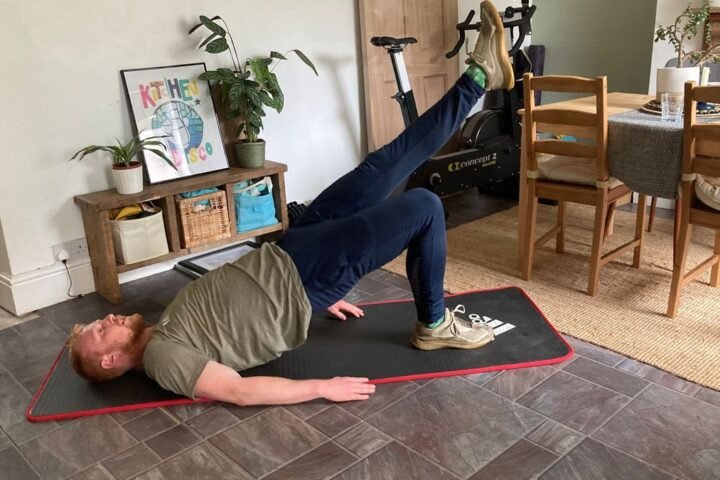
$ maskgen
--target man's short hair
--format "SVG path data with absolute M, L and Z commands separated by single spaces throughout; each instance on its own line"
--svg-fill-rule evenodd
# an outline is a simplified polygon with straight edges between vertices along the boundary
M 79 348 L 79 340 L 85 326 L 85 324 L 76 324 L 72 327 L 68 343 L 68 351 L 71 364 L 74 370 L 82 377 L 90 381 L 97 382 L 101 382 L 109 380 L 121 375 L 123 372 L 115 368 L 111 369 L 103 368 L 101 364 L 103 352 L 86 352 Z

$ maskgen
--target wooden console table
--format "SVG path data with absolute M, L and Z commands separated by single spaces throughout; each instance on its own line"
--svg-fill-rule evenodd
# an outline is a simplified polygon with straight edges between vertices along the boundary
M 256 169 L 235 168 L 151 186 L 146 186 L 141 193 L 121 195 L 113 189 L 77 196 L 73 200 L 80 207 L 91 261 L 95 287 L 98 293 L 116 305 L 123 300 L 117 274 L 253 237 L 260 237 L 262 241 L 271 239 L 288 227 L 284 174 L 287 170 L 287 165 L 266 160 L 264 167 Z M 162 209 L 169 250 L 168 254 L 132 264 L 119 264 L 116 260 L 110 224 L 110 210 L 150 200 L 158 201 Z M 228 192 L 227 199 L 231 236 L 225 239 L 206 243 L 188 248 L 181 248 L 179 226 L 174 195 L 204 188 L 217 187 Z M 237 233 L 234 200 L 232 193 L 232 185 L 241 181 L 270 175 L 273 183 L 273 195 L 278 223 L 242 233 Z

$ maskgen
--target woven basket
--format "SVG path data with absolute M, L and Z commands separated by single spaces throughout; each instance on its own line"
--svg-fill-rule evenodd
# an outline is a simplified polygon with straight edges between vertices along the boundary
M 212 193 L 189 198 L 176 197 L 176 201 L 181 230 L 181 239 L 183 248 L 187 248 L 210 241 L 225 239 L 231 237 L 230 224 L 227 206 L 226 195 L 224 191 Z

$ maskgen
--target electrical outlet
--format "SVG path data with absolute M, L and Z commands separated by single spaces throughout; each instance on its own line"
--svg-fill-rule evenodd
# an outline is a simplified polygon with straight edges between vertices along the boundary
M 77 238 L 79 239 L 72 240 L 55 245 L 52 247 L 54 259 L 58 259 L 58 255 L 64 250 L 68 253 L 70 259 L 81 257 L 87 257 L 89 254 L 86 238 Z

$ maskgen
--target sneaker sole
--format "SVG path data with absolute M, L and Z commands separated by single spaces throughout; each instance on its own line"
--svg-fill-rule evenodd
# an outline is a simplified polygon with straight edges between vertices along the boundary
M 492 2 L 486 0 L 481 3 L 486 4 L 486 9 L 492 16 L 496 26 L 496 31 L 499 37 L 497 55 L 500 60 L 500 66 L 506 81 L 502 88 L 509 90 L 513 88 L 515 83 L 514 74 L 509 58 L 505 40 L 504 28 L 503 23 L 495 7 Z
M 411 337 L 410 341 L 413 346 L 418 349 L 427 351 L 450 348 L 463 349 L 476 349 L 486 345 L 494 340 L 494 336 L 481 342 L 471 343 L 454 342 L 449 340 L 441 340 L 425 341 L 418 339 L 415 337 Z

